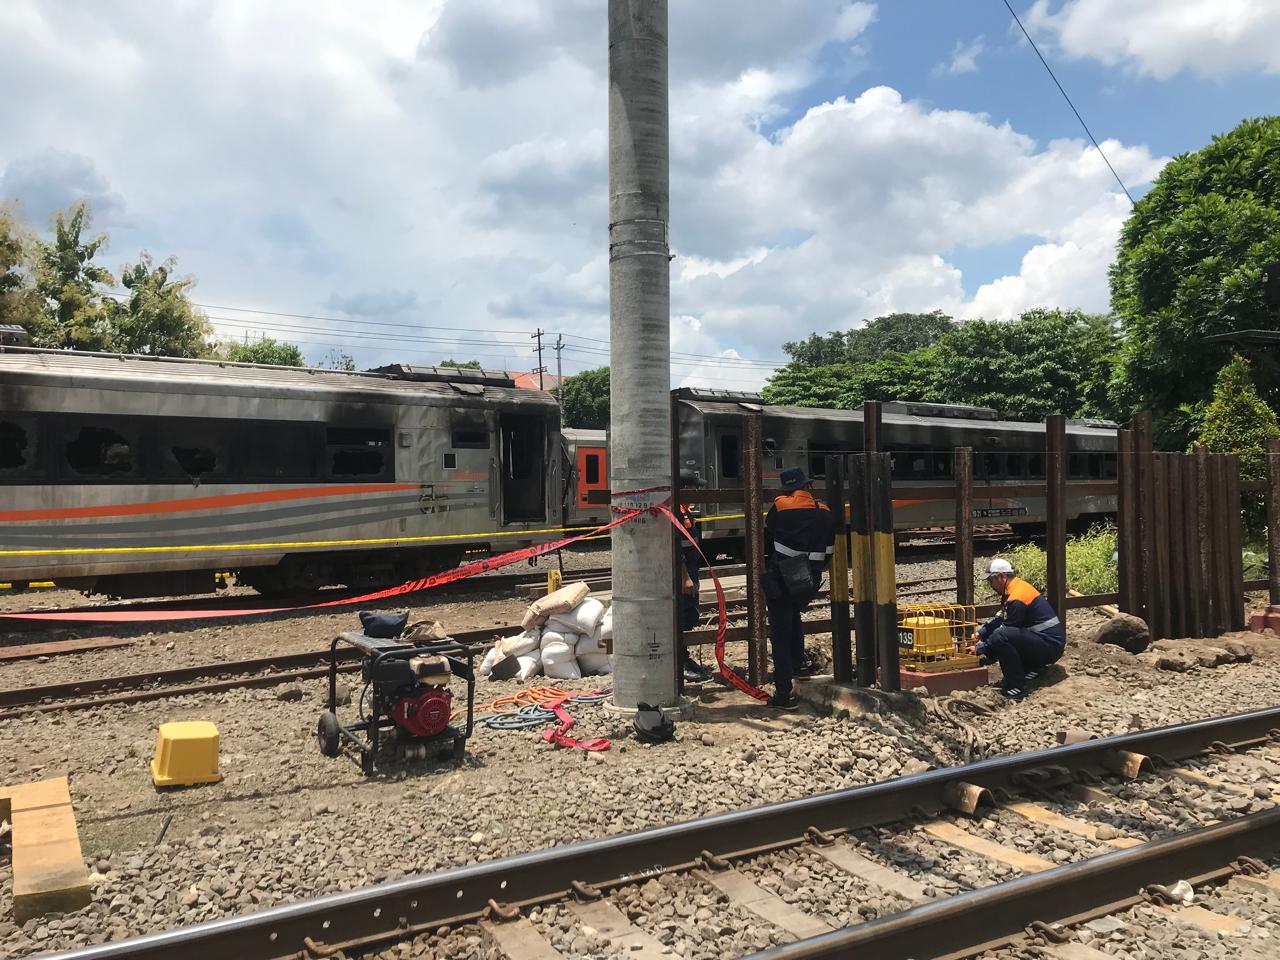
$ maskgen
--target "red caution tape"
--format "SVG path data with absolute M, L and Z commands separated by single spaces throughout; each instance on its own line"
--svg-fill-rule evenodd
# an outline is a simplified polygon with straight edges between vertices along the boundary
M 544 731 L 542 737 L 544 741 L 568 748 L 576 748 L 592 752 L 607 750 L 611 745 L 609 739 L 600 737 L 581 740 L 567 736 L 567 732 L 575 725 L 576 721 L 565 708 L 564 704 L 570 697 L 566 696 L 543 703 L 542 706 L 553 711 L 561 722 L 558 727 Z
M 718 608 L 718 625 L 715 646 L 716 660 L 721 676 L 740 691 L 761 701 L 768 701 L 768 694 L 752 685 L 725 663 L 725 635 L 727 627 L 727 607 L 723 588 L 712 566 L 696 540 L 664 503 L 656 508 L 666 515 L 675 528 L 694 546 L 710 573 L 717 598 Z
M 587 532 L 491 557 L 394 587 L 354 597 L 289 607 L 265 607 L 234 609 L 144 611 L 104 609 L 99 611 L 61 612 L 39 612 L 0 614 L 0 620 L 76 622 L 130 622 L 145 623 L 240 617 L 364 604 L 423 591 L 503 567 L 533 557 L 541 556 L 617 527 L 631 520 L 642 511 L 628 511 L 609 523 Z

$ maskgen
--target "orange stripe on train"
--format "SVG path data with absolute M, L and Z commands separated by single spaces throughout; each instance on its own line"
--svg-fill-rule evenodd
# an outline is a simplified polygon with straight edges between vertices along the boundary
M 0 512 L 0 521 L 16 521 L 150 515 L 206 510 L 305 499 L 345 496 L 358 496 L 376 493 L 419 490 L 420 484 L 389 484 L 379 485 L 361 484 L 296 488 L 161 501 L 43 510 L 35 509 Z

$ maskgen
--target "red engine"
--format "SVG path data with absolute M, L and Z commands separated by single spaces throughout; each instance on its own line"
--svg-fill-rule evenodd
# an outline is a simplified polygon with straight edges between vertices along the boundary
M 401 697 L 389 713 L 394 723 L 415 737 L 433 737 L 443 732 L 449 722 L 452 711 L 451 703 L 452 697 L 448 687 L 431 685 L 420 687 L 411 694 Z

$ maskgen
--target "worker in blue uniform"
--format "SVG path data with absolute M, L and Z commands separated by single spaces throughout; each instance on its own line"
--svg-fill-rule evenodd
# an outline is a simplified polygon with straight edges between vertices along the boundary
M 774 693 L 767 703 L 775 708 L 794 710 L 798 705 L 792 682 L 801 668 L 805 656 L 802 614 L 817 593 L 824 570 L 834 550 L 835 522 L 827 505 L 815 499 L 811 491 L 812 483 L 800 467 L 782 470 L 779 479 L 782 492 L 775 500 L 766 517 L 765 527 L 766 555 L 762 586 L 765 594 L 774 667 Z
M 1045 597 L 1031 585 L 1017 576 L 1012 564 L 1001 558 L 994 558 L 989 562 L 985 575 L 986 581 L 1001 598 L 1001 613 L 978 629 L 972 649 L 984 664 L 999 662 L 1002 673 L 1001 693 L 1008 699 L 1021 701 L 1026 695 L 1029 687 L 1045 667 L 1056 662 L 1063 655 L 1066 640 L 1064 628 L 1059 617 Z
M 697 628 L 700 621 L 700 575 L 703 559 L 700 549 L 702 545 L 702 530 L 699 522 L 700 511 L 681 502 L 679 506 L 679 514 L 681 525 L 698 546 L 683 537 L 679 537 L 683 570 L 681 594 L 679 600 L 679 625 L 681 633 Z M 682 640 L 680 645 L 681 655 L 681 676 L 685 683 L 702 683 L 711 679 L 715 673 L 694 660 Z M 705 486 L 705 481 L 688 471 L 682 471 L 680 475 L 681 489 L 692 490 Z

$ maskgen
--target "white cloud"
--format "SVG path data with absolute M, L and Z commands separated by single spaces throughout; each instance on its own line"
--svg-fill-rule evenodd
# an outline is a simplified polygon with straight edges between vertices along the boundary
M 1026 16 L 1028 30 L 1048 33 L 1065 53 L 1076 58 L 1092 58 L 1108 65 L 1123 65 L 1145 74 L 1164 80 L 1186 69 L 1208 77 L 1253 71 L 1280 72 L 1280 5 L 1273 0 L 1067 0 L 1058 7 L 1050 0 L 1037 0 Z
M 935 75 L 961 75 L 975 72 L 978 68 L 978 59 L 985 50 L 984 37 L 979 37 L 969 42 L 957 41 L 953 49 L 949 60 L 936 64 L 933 71 Z
M 390 328 L 404 340 L 377 340 L 369 325 L 240 315 L 239 325 L 299 341 L 316 356 L 335 344 L 368 364 L 475 356 L 489 366 L 528 367 L 534 328 L 564 332 L 567 371 L 604 364 L 608 317 L 605 25 L 598 0 L 390 0 L 373 8 L 332 0 L 224 0 L 215 8 L 121 0 L 103 17 L 95 4 L 5 0 L 0 17 L 0 87 L 31 92 L 8 101 L 0 157 L 3 189 L 56 203 L 83 193 L 100 202 L 98 226 L 112 232 L 112 261 L 144 247 L 198 275 L 202 301 L 322 316 L 338 311 L 367 320 L 461 328 L 461 332 Z M 768 369 L 739 358 L 777 359 L 784 341 L 898 309 L 1012 310 L 1056 297 L 1066 307 L 1105 291 L 1105 267 L 1115 230 L 1114 187 L 1095 152 L 1077 140 L 1043 144 L 985 115 L 916 103 L 881 85 L 808 105 L 803 99 L 834 44 L 841 57 L 864 37 L 875 6 L 841 0 L 703 0 L 672 5 L 672 269 L 674 380 L 757 387 Z M 948 254 L 1024 238 L 1033 247 L 1017 277 L 991 283 L 967 305 L 964 280 Z M 1161 163 L 1140 146 L 1108 143 L 1120 173 L 1135 184 L 1151 177 Z M 78 44 L 107 59 L 70 69 Z

